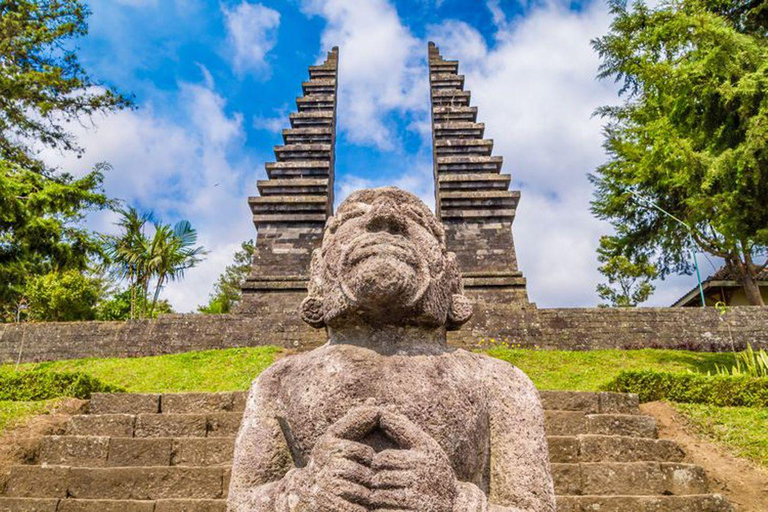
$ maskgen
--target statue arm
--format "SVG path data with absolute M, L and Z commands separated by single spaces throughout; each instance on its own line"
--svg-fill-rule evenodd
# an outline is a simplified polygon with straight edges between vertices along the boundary
M 277 502 L 291 481 L 297 476 L 287 443 L 281 429 L 273 405 L 275 401 L 269 399 L 269 376 L 266 371 L 252 386 L 248 396 L 246 408 L 237 438 L 228 498 L 228 512 L 278 512 L 279 508 Z
M 522 371 L 502 361 L 495 361 L 487 380 L 492 402 L 489 412 L 491 457 L 490 462 L 490 487 L 488 495 L 488 512 L 555 512 L 555 497 L 549 462 L 549 457 L 544 425 L 544 413 L 538 393 L 532 382 Z

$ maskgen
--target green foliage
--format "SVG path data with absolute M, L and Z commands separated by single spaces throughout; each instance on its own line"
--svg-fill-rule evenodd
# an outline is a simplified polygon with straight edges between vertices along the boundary
M 126 289 L 115 294 L 106 300 L 99 303 L 96 310 L 96 320 L 107 321 L 112 321 L 127 320 L 131 318 L 131 289 Z M 168 314 L 174 312 L 171 305 L 168 301 L 163 299 L 158 301 L 151 318 L 155 318 L 161 314 Z M 138 310 L 144 310 L 148 309 L 149 301 L 147 297 L 139 295 L 137 298 Z
M 672 404 L 684 416 L 697 432 L 707 437 L 733 451 L 736 455 L 750 459 L 768 469 L 768 408 L 762 407 L 720 407 L 698 404 Z
M 763 304 L 754 278 L 766 265 L 756 261 L 768 248 L 768 209 L 764 208 L 768 191 L 768 41 L 764 38 L 765 27 L 755 30 L 763 21 L 762 9 L 745 8 L 743 3 L 690 0 L 665 1 L 654 9 L 639 1 L 629 7 L 622 0 L 611 0 L 613 19 L 609 34 L 592 42 L 601 59 L 600 78 L 612 78 L 619 82 L 625 100 L 621 105 L 603 107 L 597 112 L 609 121 L 605 129 L 605 146 L 610 158 L 591 178 L 596 188 L 592 211 L 601 219 L 610 220 L 615 229 L 614 240 L 625 256 L 642 257 L 655 264 L 662 277 L 672 272 L 692 272 L 687 250 L 696 247 L 725 260 L 738 276 L 752 304 Z
M 17 372 L 3 369 L 0 373 L 0 400 L 27 401 L 33 401 L 44 400 L 61 397 L 67 397 L 89 399 L 92 393 L 103 392 L 114 392 L 123 391 L 123 389 L 103 382 L 87 374 L 79 372 L 60 372 L 41 370 Z
M 627 307 L 633 307 L 647 300 L 656 288 L 649 282 L 658 275 L 655 266 L 649 262 L 647 255 L 640 255 L 634 256 L 634 260 L 620 252 L 620 248 L 616 246 L 615 241 L 612 237 L 605 236 L 601 238 L 598 250 L 598 261 L 603 264 L 598 269 L 608 280 L 608 284 L 602 283 L 597 286 L 597 292 L 601 299 L 608 301 L 610 306 Z
M 647 370 L 643 371 L 625 371 L 604 387 L 609 391 L 638 393 L 641 402 L 664 400 L 685 403 L 693 403 L 720 406 L 733 406 L 764 407 L 768 406 L 768 378 L 756 378 L 740 376 L 708 375 L 693 373 L 669 373 Z
M 2 434 L 7 430 L 13 428 L 22 423 L 30 417 L 48 412 L 60 401 L 54 399 L 47 401 L 31 401 L 27 402 L 13 401 L 0 401 L 0 434 Z
M 718 375 L 746 376 L 751 377 L 764 377 L 768 378 L 768 352 L 762 349 L 755 352 L 749 343 L 746 350 L 742 352 L 738 352 L 734 354 L 735 363 L 731 366 L 719 366 L 715 369 Z
M 101 248 L 90 232 L 80 226 L 85 212 L 104 208 L 110 205 L 102 190 L 103 172 L 107 166 L 100 166 L 94 171 L 76 179 L 69 176 L 50 177 L 26 170 L 0 159 L 0 319 L 10 320 L 15 317 L 28 279 L 32 276 L 71 270 L 85 270 L 93 257 L 100 253 Z
M 150 236 L 145 232 L 152 215 L 141 214 L 133 207 L 119 211 L 121 217 L 117 224 L 121 229 L 120 234 L 104 236 L 103 242 L 108 264 L 117 278 L 127 280 L 130 294 L 130 318 L 154 317 L 159 301 L 159 295 L 163 285 L 170 281 L 183 278 L 185 271 L 197 265 L 206 253 L 202 246 L 195 247 L 197 240 L 197 232 L 188 221 L 184 220 L 178 222 L 173 226 L 157 222 L 153 223 L 154 233 Z M 155 288 L 151 302 L 147 301 L 151 279 L 155 279 Z
M 85 359 L 28 364 L 21 365 L 21 369 L 34 371 L 40 369 L 48 371 L 85 373 L 104 382 L 113 383 L 122 387 L 129 392 L 209 392 L 247 390 L 252 382 L 261 372 L 272 364 L 281 352 L 279 348 L 272 346 L 204 351 L 160 356 L 132 358 Z
M 0 97 L 0 160 L 17 167 L 43 173 L 46 167 L 36 156 L 36 149 L 43 146 L 66 151 L 79 150 L 75 140 L 66 128 L 66 123 L 97 113 L 114 111 L 129 106 L 130 102 L 112 89 L 93 80 L 80 66 L 75 50 L 74 39 L 86 35 L 88 30 L 86 21 L 90 12 L 82 2 L 75 0 L 15 0 L 0 2 Z
M 215 284 L 213 293 L 210 295 L 208 305 L 198 307 L 198 312 L 209 314 L 223 314 L 230 313 L 239 302 L 241 298 L 241 287 L 251 270 L 254 247 L 253 239 L 241 244 L 241 248 L 235 253 L 233 263 L 227 266 Z
M 53 272 L 39 276 L 34 276 L 27 282 L 25 293 L 28 303 L 27 315 L 29 319 L 41 321 L 62 321 L 93 320 L 96 314 L 96 306 L 104 291 L 102 282 L 98 279 L 84 275 L 79 271 L 70 270 L 62 272 Z

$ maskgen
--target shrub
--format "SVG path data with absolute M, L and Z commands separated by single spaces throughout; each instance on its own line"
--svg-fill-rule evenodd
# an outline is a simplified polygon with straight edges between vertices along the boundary
M 36 370 L 24 372 L 6 371 L 0 372 L 0 400 L 21 401 L 30 401 L 45 400 L 60 397 L 70 397 L 84 399 L 89 399 L 92 393 L 101 392 L 118 392 L 124 389 L 108 384 L 86 374 L 77 372 L 57 372 Z
M 649 371 L 623 371 L 616 378 L 605 386 L 605 390 L 619 392 L 630 392 L 638 394 L 641 402 L 655 401 L 664 399 L 675 402 L 705 404 L 719 406 L 738 406 L 761 407 L 768 406 L 768 378 L 759 378 L 743 376 L 717 375 L 707 375 L 692 373 L 668 373 Z
M 734 354 L 735 364 L 730 367 L 726 367 L 716 366 L 717 374 L 722 375 L 761 377 L 768 377 L 768 353 L 764 350 L 754 351 L 749 343 L 745 351 Z

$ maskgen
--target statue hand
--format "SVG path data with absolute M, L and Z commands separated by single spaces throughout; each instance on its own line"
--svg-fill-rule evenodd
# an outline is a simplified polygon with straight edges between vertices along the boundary
M 371 447 L 356 441 L 376 426 L 379 416 L 379 409 L 375 407 L 356 407 L 350 411 L 327 431 L 316 443 L 313 449 L 310 462 L 305 469 L 309 481 L 303 501 L 308 505 L 307 510 L 322 512 L 366 512 L 370 497 L 370 487 L 373 474 L 370 468 L 375 452 Z
M 389 411 L 382 411 L 379 424 L 383 432 L 399 445 L 403 449 L 391 449 L 382 451 L 374 456 L 371 468 L 374 472 L 370 497 L 372 510 L 386 509 L 416 510 L 422 512 L 453 512 L 457 493 L 457 483 L 453 469 L 447 456 L 438 443 L 418 426 L 400 414 Z

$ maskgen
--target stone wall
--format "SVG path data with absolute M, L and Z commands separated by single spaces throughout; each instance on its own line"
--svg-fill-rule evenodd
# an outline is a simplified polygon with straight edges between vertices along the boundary
M 561 309 L 537 309 L 479 303 L 472 321 L 460 331 L 450 334 L 451 344 L 471 348 L 483 344 L 511 344 L 548 349 L 584 350 L 618 348 L 667 348 L 703 351 L 731 351 L 731 339 L 736 349 L 744 348 L 749 341 L 755 348 L 768 348 L 768 308 L 745 307 L 733 308 L 722 318 L 713 308 Z M 156 320 L 120 322 L 96 322 L 0 324 L 0 362 L 56 360 L 89 357 L 130 357 L 178 353 L 187 351 L 274 344 L 288 348 L 305 349 L 324 343 L 324 332 L 311 329 L 291 314 L 277 314 L 273 316 L 230 315 L 168 315 Z

